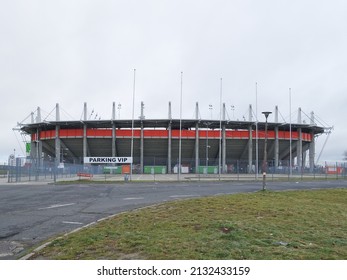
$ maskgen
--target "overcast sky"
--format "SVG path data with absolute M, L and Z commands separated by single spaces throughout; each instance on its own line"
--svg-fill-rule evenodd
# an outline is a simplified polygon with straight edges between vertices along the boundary
M 81 118 L 84 102 L 88 103 L 89 114 L 93 110 L 103 119 L 111 119 L 112 102 L 121 103 L 120 118 L 131 118 L 132 106 L 133 74 L 136 67 L 136 77 L 135 118 L 140 115 L 140 102 L 144 101 L 146 118 L 167 118 L 168 102 L 172 102 L 173 117 L 179 119 L 180 75 L 183 70 L 183 118 L 194 118 L 195 102 L 199 102 L 201 118 L 219 118 L 220 79 L 223 79 L 222 94 L 230 119 L 248 118 L 247 112 L 249 103 L 256 107 L 256 82 L 258 86 L 258 118 L 262 121 L 261 111 L 273 111 L 278 104 L 281 122 L 290 120 L 289 91 L 291 87 L 292 121 L 296 123 L 298 107 L 303 109 L 303 119 L 313 111 L 320 120 L 317 125 L 334 126 L 320 160 L 341 160 L 343 152 L 347 149 L 346 139 L 347 135 L 347 1 L 343 0 L 203 0 L 124 0 L 82 1 L 14 0 L 8 1 L 0 0 L 0 83 L 1 101 L 0 122 L 2 129 L 0 141 L 0 163 L 6 162 L 10 154 L 16 149 L 16 154 L 24 154 L 24 146 L 20 134 L 11 131 L 19 121 L 31 122 L 28 116 L 40 106 L 42 110 L 42 118 L 52 119 L 49 115 L 58 102 L 61 107 L 61 118 L 71 120 Z M 323 135 L 318 138 L 316 152 L 318 157 L 327 136 Z M 209 111 L 209 104 L 213 105 L 213 111 Z

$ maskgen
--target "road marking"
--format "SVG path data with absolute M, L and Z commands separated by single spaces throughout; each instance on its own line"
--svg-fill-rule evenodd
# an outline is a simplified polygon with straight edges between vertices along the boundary
M 178 198 L 191 197 L 195 197 L 198 195 L 173 195 L 169 197 L 172 198 Z
M 38 208 L 38 210 L 43 210 L 56 208 L 70 206 L 76 204 L 74 203 L 70 203 L 68 204 L 59 204 L 48 206 L 49 207 Z
M 123 198 L 123 200 L 141 200 L 145 198 L 143 197 L 130 197 L 126 198 Z
M 70 224 L 83 225 L 83 223 L 79 222 L 66 221 L 62 221 L 62 223 L 66 224 Z

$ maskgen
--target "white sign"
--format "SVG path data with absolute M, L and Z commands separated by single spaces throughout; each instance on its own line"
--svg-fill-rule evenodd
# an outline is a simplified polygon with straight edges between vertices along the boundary
M 9 156 L 8 163 L 8 165 L 11 166 L 15 166 L 16 165 L 15 156 L 16 155 L 12 154 Z
M 84 157 L 84 163 L 90 163 L 107 164 L 112 163 L 127 164 L 132 163 L 132 158 L 130 157 Z

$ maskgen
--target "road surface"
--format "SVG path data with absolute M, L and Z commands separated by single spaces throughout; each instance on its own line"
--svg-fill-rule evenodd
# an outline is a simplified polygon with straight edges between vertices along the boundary
M 162 182 L 103 184 L 83 184 L 57 185 L 37 184 L 33 183 L 27 184 L 16 184 L 0 183 L 0 259 L 16 259 L 32 246 L 36 246 L 51 237 L 68 232 L 110 215 L 168 201 L 197 197 L 258 191 L 262 189 L 262 182 L 226 182 L 172 182 L 168 183 Z M 334 181 L 292 182 L 268 182 L 267 189 L 272 190 L 305 189 L 347 187 L 347 181 L 341 180 Z

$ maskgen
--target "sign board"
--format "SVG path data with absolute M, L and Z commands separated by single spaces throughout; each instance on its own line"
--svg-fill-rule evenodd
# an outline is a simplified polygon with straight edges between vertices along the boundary
M 88 163 L 93 164 L 91 163 L 98 164 L 112 164 L 116 163 L 121 164 L 128 164 L 132 163 L 132 158 L 130 157 L 84 157 L 84 163 Z
M 8 163 L 8 165 L 11 166 L 15 166 L 16 165 L 15 156 L 16 155 L 12 154 L 9 156 Z
M 31 150 L 31 143 L 26 143 L 26 153 L 29 154 L 30 154 Z

